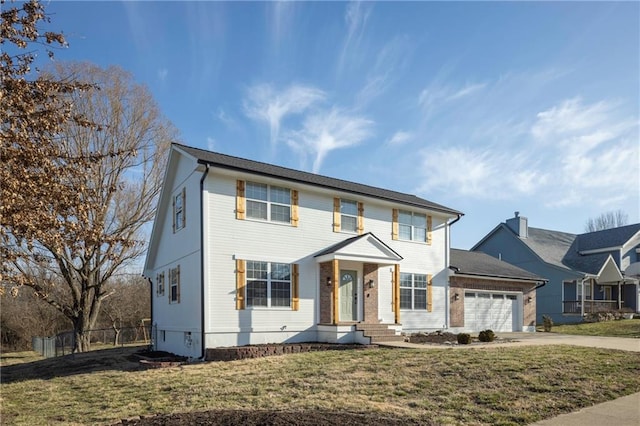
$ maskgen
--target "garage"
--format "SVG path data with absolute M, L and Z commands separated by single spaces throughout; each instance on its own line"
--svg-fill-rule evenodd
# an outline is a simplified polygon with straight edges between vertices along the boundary
M 465 329 L 472 331 L 479 331 L 487 329 L 503 332 L 520 331 L 519 325 L 521 321 L 518 314 L 520 312 L 519 305 L 518 294 L 466 291 L 464 298 L 464 319 Z

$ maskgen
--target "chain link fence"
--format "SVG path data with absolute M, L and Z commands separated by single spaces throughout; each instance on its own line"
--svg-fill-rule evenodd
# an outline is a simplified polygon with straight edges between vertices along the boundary
M 134 344 L 150 344 L 150 326 L 139 326 L 137 327 L 124 327 L 119 329 L 107 328 L 95 329 L 86 331 L 90 337 L 91 350 L 103 349 Z M 32 337 L 32 349 L 46 358 L 61 356 L 74 353 L 75 343 L 75 336 L 73 331 L 66 331 L 50 337 Z

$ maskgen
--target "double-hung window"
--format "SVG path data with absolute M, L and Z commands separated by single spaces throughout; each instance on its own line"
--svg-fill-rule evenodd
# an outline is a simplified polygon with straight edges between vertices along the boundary
M 165 292 L 165 275 L 164 271 L 162 272 L 157 274 L 156 284 L 157 288 L 157 295 L 159 296 L 163 296 Z
M 286 188 L 251 182 L 246 182 L 246 205 L 247 217 L 255 219 L 267 220 L 276 222 L 291 223 L 291 190 Z
M 169 296 L 169 303 L 180 303 L 180 267 L 179 265 L 169 270 L 169 279 L 170 283 Z
M 173 201 L 173 227 L 174 233 L 185 227 L 185 210 L 186 192 L 184 187 L 181 192 L 175 195 Z
M 399 238 L 402 240 L 406 240 L 423 242 L 427 242 L 427 216 L 424 214 L 414 213 L 407 211 L 400 210 L 398 218 Z
M 340 199 L 340 206 L 341 218 L 340 222 L 342 231 L 355 232 L 358 230 L 358 203 L 355 201 L 344 199 Z
M 246 303 L 247 307 L 291 307 L 291 265 L 283 263 L 252 261 L 246 261 Z
M 400 309 L 427 310 L 427 275 L 423 274 L 400 273 Z

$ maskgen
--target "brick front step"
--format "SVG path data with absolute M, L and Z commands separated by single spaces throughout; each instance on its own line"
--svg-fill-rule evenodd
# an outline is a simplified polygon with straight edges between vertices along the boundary
M 383 336 L 370 336 L 370 344 L 373 344 L 387 342 L 404 342 L 404 337 L 400 335 L 388 336 L 390 335 L 387 335 Z
M 364 337 L 369 338 L 371 344 L 377 342 L 404 341 L 404 337 L 396 334 L 396 332 L 394 329 L 390 329 L 388 324 L 374 324 L 358 323 L 355 327 L 357 331 L 361 331 Z

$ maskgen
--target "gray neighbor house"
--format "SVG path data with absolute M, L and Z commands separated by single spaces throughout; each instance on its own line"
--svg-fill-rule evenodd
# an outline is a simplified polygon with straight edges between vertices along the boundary
M 578 235 L 562 232 L 529 227 L 527 218 L 516 212 L 515 216 L 498 225 L 476 244 L 471 250 L 485 253 L 531 272 L 548 280 L 546 285 L 537 289 L 536 302 L 536 320 L 541 323 L 543 315 L 547 315 L 557 323 L 569 323 L 581 321 L 584 315 L 589 313 L 617 311 L 640 312 L 640 223 Z

